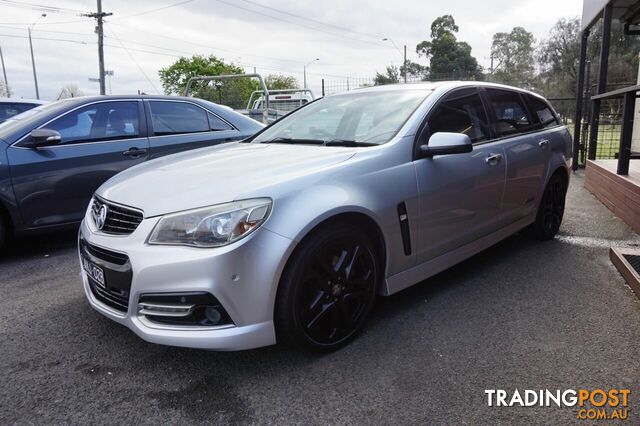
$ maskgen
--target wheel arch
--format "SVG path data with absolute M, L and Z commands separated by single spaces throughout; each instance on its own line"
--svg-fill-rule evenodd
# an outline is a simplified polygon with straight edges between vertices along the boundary
M 557 175 L 561 176 L 564 181 L 565 185 L 568 186 L 570 178 L 570 172 L 568 168 L 563 164 L 559 164 L 551 167 L 543 189 L 544 190 L 553 176 Z
M 317 218 L 299 233 L 294 240 L 296 241 L 295 246 L 288 255 L 278 279 L 278 290 L 280 287 L 280 283 L 291 261 L 295 256 L 302 243 L 316 233 L 333 224 L 342 223 L 347 223 L 358 227 L 371 237 L 371 241 L 374 246 L 381 270 L 381 276 L 378 292 L 384 284 L 384 280 L 386 276 L 388 247 L 387 246 L 387 239 L 384 234 L 380 225 L 370 213 L 355 208 L 345 210 L 328 212 L 324 215 Z

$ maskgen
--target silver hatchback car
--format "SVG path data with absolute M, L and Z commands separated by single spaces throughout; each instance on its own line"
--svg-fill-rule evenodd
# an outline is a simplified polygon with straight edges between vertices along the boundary
M 128 169 L 105 183 L 94 195 L 79 232 L 79 250 L 84 290 L 91 306 L 107 317 L 130 328 L 144 340 L 161 344 L 217 350 L 239 350 L 286 342 L 316 351 L 332 351 L 349 342 L 362 328 L 377 295 L 391 295 L 425 279 L 522 230 L 539 240 L 554 238 L 562 220 L 571 163 L 571 137 L 548 102 L 536 94 L 506 86 L 473 82 L 442 82 L 368 88 L 319 99 L 290 114 L 246 140 L 169 156 Z

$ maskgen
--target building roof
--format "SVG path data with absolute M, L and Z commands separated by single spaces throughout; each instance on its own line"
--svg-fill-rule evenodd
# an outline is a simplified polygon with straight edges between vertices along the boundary
M 604 9 L 607 4 L 611 3 L 613 8 L 612 13 L 613 18 L 619 20 L 624 23 L 634 24 L 632 25 L 640 24 L 640 3 L 636 0 L 583 0 L 583 11 L 581 25 L 583 30 L 590 28 L 601 16 Z

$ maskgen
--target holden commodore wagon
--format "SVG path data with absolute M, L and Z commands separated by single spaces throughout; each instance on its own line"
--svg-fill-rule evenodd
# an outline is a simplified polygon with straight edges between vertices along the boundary
M 521 230 L 540 241 L 554 238 L 562 222 L 571 161 L 571 138 L 549 103 L 538 95 L 511 87 L 475 82 L 443 82 L 367 88 L 316 100 L 288 115 L 247 140 L 178 154 L 148 162 L 120 173 L 97 190 L 81 225 L 79 240 L 82 284 L 90 305 L 101 314 L 131 329 L 143 339 L 160 344 L 218 350 L 241 350 L 279 343 L 292 343 L 312 351 L 332 351 L 349 342 L 362 330 L 377 295 L 392 295 L 435 274 Z

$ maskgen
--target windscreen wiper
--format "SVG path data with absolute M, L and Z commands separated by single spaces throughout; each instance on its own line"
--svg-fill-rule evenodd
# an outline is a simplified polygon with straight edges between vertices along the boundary
M 379 144 L 365 142 L 361 142 L 352 140 L 334 139 L 324 143 L 325 146 L 334 146 L 357 147 L 363 147 L 376 146 Z
M 295 144 L 308 144 L 321 145 L 325 143 L 323 140 L 310 139 L 288 138 L 282 137 L 278 137 L 273 139 L 262 142 L 263 143 L 272 143 Z

